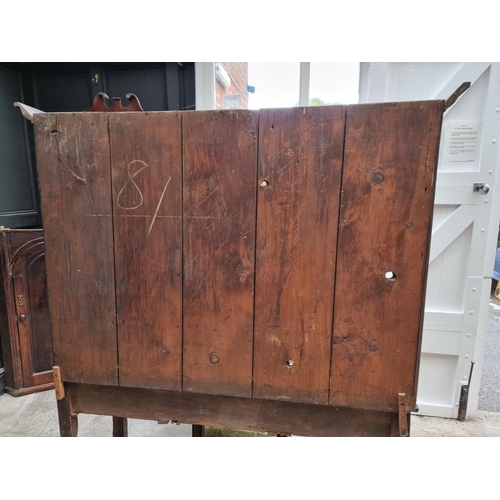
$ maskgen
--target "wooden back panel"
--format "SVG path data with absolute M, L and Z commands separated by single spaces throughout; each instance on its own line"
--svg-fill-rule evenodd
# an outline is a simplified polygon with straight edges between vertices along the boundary
M 349 107 L 347 115 L 338 245 L 330 404 L 393 411 L 397 408 L 397 393 L 404 393 L 415 404 L 416 393 L 415 384 L 417 373 L 429 245 L 441 122 L 443 111 L 443 100 L 390 104 L 369 104 Z M 394 277 L 385 276 L 392 272 Z
M 257 255 L 255 329 L 254 397 L 327 404 L 330 370 L 334 275 L 344 131 L 344 107 L 338 107 L 294 108 L 287 110 L 264 110 L 260 112 L 259 167 L 259 193 L 257 235 Z
M 180 113 L 133 113 L 121 112 L 109 114 L 109 124 L 112 184 L 118 339 L 119 382 L 122 386 L 177 390 L 181 389 L 182 373 L 181 295 L 182 289 L 181 269 L 182 265 L 182 166 Z
M 397 411 L 397 392 L 405 392 L 414 404 L 436 167 L 443 101 L 279 110 L 148 113 L 94 113 L 37 115 L 35 119 L 39 173 L 46 241 L 49 296 L 53 325 L 54 355 L 64 381 L 173 390 Z
M 37 115 L 34 121 L 36 136 L 38 168 L 45 239 L 47 278 L 54 356 L 54 364 L 64 367 L 65 381 L 118 385 L 116 315 L 110 163 L 108 119 L 107 114 L 62 113 L 58 114 Z
M 251 397 L 252 367 L 253 308 L 256 203 L 257 141 L 257 111 L 219 111 L 215 112 L 188 112 L 183 115 L 184 165 L 184 287 L 183 291 L 184 309 L 184 354 L 183 387 L 185 391 Z

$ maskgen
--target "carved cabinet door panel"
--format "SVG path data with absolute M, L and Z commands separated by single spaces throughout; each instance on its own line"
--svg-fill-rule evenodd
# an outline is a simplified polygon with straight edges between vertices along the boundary
M 17 257 L 13 265 L 12 272 L 13 285 L 19 337 L 19 341 L 24 387 L 37 386 L 53 382 L 52 373 L 52 360 L 50 330 L 50 321 L 48 310 L 47 288 L 45 273 L 45 255 L 43 238 L 38 238 L 30 242 Z

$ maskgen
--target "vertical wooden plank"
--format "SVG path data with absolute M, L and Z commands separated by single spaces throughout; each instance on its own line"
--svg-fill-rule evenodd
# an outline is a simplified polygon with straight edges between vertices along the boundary
M 181 119 L 179 113 L 152 113 L 118 113 L 110 115 L 111 164 L 112 169 L 117 298 L 118 341 L 119 351 L 119 385 L 159 389 L 181 390 L 181 255 L 182 241 L 181 200 L 182 196 L 181 177 Z
M 183 390 L 187 391 L 249 397 L 251 393 L 252 365 L 254 261 L 255 245 L 255 216 L 257 164 L 257 112 L 256 111 L 189 112 L 184 114 L 183 124 L 184 180 L 184 286 L 183 290 L 184 308 L 184 345 Z
M 36 133 L 37 160 L 44 226 L 46 233 L 46 261 L 54 356 L 54 364 L 60 366 L 62 379 L 67 382 L 93 383 L 117 385 L 117 352 L 112 219 L 108 124 L 108 115 L 85 113 L 62 113 L 53 115 L 37 115 L 34 121 Z
M 414 407 L 416 395 L 414 381 L 418 367 L 427 266 L 443 101 L 414 102 L 349 106 L 347 116 L 336 278 L 330 404 L 398 412 L 398 393 L 405 393 L 409 407 Z
M 261 110 L 259 118 L 259 186 L 258 201 L 256 295 L 255 320 L 254 397 L 279 399 L 327 405 L 330 369 L 334 271 L 338 220 L 345 112 L 343 107 L 312 107 L 283 110 Z

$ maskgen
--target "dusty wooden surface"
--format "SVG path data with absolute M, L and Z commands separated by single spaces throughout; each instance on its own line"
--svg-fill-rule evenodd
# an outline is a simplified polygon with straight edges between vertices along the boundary
M 337 263 L 330 404 L 398 411 L 398 393 L 404 392 L 413 403 L 417 394 L 414 388 L 420 348 L 419 343 L 424 297 L 435 183 L 435 177 L 442 112 L 442 101 L 349 106 L 347 116 Z M 391 279 L 386 273 L 395 273 Z
M 181 143 L 180 116 L 176 113 L 114 113 L 109 115 L 110 127 L 111 161 L 113 202 L 118 340 L 119 385 L 151 388 L 180 390 L 182 365 L 181 305 L 182 279 L 182 214 Z M 142 132 L 130 134 L 131 129 Z
M 68 384 L 70 390 L 72 411 L 79 413 L 88 413 L 98 415 L 117 415 L 129 418 L 159 420 L 173 420 L 189 424 L 210 426 L 309 436 L 391 436 L 392 413 L 346 408 L 338 408 L 326 405 L 316 405 L 213 395 L 106 386 L 96 386 L 84 384 Z
M 259 127 L 259 179 L 255 324 L 254 396 L 322 404 L 327 404 L 330 370 L 332 320 L 337 231 L 344 129 L 344 107 L 312 107 L 261 111 Z
M 252 378 L 253 299 L 254 278 L 256 178 L 257 166 L 257 113 L 252 111 L 190 112 L 183 115 L 184 171 L 184 244 L 183 248 L 184 264 L 184 329 L 183 333 L 184 353 L 183 390 L 187 391 L 250 397 Z
M 38 115 L 34 117 L 47 256 L 49 295 L 53 325 L 55 361 L 65 382 L 136 388 L 138 392 L 111 392 L 118 411 L 122 402 L 128 413 L 110 413 L 120 417 L 149 418 L 122 395 L 132 394 L 156 415 L 156 402 L 167 396 L 150 390 L 183 391 L 195 399 L 168 399 L 182 407 L 184 401 L 210 402 L 210 395 L 254 398 L 257 406 L 235 405 L 223 419 L 189 420 L 190 402 L 183 413 L 162 413 L 157 420 L 170 419 L 202 425 L 231 425 L 231 419 L 262 430 L 296 434 L 299 419 L 307 435 L 315 424 L 325 432 L 326 421 L 333 409 L 348 418 L 371 414 L 390 434 L 391 412 L 398 412 L 398 393 L 406 393 L 409 412 L 415 404 L 417 374 L 436 167 L 443 101 L 429 101 L 280 110 L 105 114 L 97 113 Z M 270 428 L 262 422 L 278 422 L 277 411 L 293 408 L 288 402 L 298 403 L 297 421 L 286 428 Z M 242 414 L 260 411 L 258 425 Z M 264 401 L 274 399 L 286 406 L 267 407 Z M 352 414 L 347 407 L 379 412 Z M 83 392 L 86 407 L 91 404 L 91 392 Z M 312 412 L 314 424 L 306 422 L 307 411 Z M 214 396 L 221 412 L 226 403 Z M 140 389 L 149 395 L 140 400 Z
M 117 346 L 111 190 L 108 115 L 98 113 L 62 113 L 51 115 L 35 115 L 38 170 L 46 250 L 46 261 L 54 356 L 54 364 L 61 367 L 62 376 L 65 381 L 88 383 L 98 382 L 117 385 Z

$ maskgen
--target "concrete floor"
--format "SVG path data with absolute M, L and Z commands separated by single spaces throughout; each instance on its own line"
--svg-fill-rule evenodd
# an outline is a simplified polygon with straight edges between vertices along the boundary
M 500 301 L 491 299 L 489 312 L 484 361 L 481 383 L 478 417 L 461 422 L 457 420 L 428 417 L 415 415 L 411 417 L 411 437 L 460 437 L 464 436 L 477 437 L 500 437 Z M 0 437 L 31 436 L 49 437 L 59 435 L 55 395 L 53 390 L 15 398 L 6 393 L 0 397 Z M 167 436 L 186 437 L 191 435 L 191 425 L 159 424 L 155 421 L 129 419 L 129 436 L 169 437 Z M 112 417 L 89 415 L 79 415 L 79 437 L 103 437 L 112 435 Z
M 490 301 L 489 313 L 487 325 L 487 332 L 484 351 L 485 353 L 480 388 L 478 409 L 480 410 L 500 412 L 500 301 L 492 297 Z

